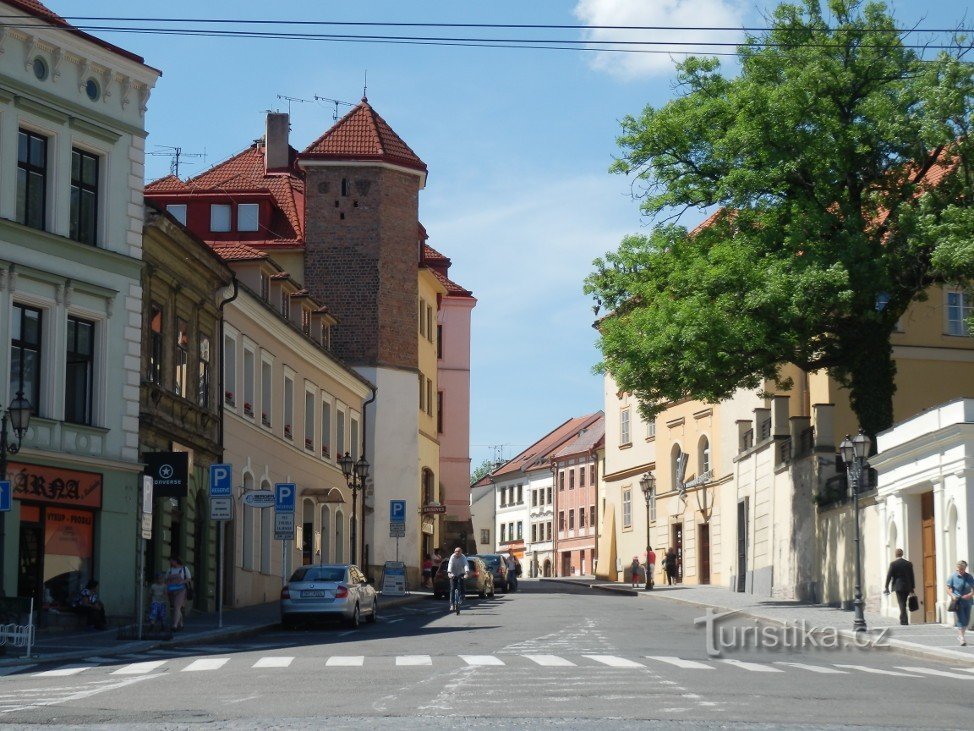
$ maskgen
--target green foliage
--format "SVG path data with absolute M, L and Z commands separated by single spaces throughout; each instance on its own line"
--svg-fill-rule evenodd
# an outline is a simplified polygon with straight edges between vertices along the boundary
M 493 470 L 495 466 L 489 459 L 485 459 L 471 474 L 470 479 L 470 484 L 473 485 Z
M 692 398 L 713 402 L 777 376 L 783 362 L 810 370 L 825 369 L 850 389 L 853 408 L 870 433 L 891 425 L 894 374 L 888 335 L 906 308 L 932 284 L 974 277 L 974 224 L 969 135 L 974 94 L 974 66 L 963 58 L 961 37 L 957 52 L 924 61 L 904 45 L 891 15 L 880 2 L 829 0 L 829 19 L 816 0 L 777 7 L 769 33 L 747 39 L 741 50 L 741 74 L 725 77 L 717 60 L 690 58 L 678 67 L 679 97 L 659 108 L 647 107 L 639 117 L 624 118 L 614 171 L 635 176 L 642 209 L 656 224 L 648 235 L 626 237 L 618 249 L 597 260 L 584 288 L 610 313 L 600 322 L 602 370 L 611 372 L 620 388 L 637 395 L 647 416 L 675 399 Z M 692 233 L 672 222 L 687 209 L 721 209 L 705 226 Z

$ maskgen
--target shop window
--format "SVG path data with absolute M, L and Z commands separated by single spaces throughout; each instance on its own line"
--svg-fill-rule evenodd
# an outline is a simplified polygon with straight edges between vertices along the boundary
M 13 309 L 11 346 L 10 387 L 9 393 L 11 398 L 20 393 L 30 401 L 33 415 L 40 413 L 42 338 L 42 313 L 40 309 L 14 304 Z
M 65 421 L 88 425 L 92 424 L 92 395 L 94 356 L 94 323 L 73 317 L 68 317 L 68 332 L 67 339 L 65 385 Z
M 48 139 L 35 133 L 21 129 L 18 136 L 18 147 L 16 217 L 17 222 L 44 231 L 46 218 L 47 174 L 47 155 Z
M 70 225 L 69 237 L 84 244 L 95 245 L 97 232 L 98 200 L 99 158 L 93 154 L 77 149 L 72 149 Z

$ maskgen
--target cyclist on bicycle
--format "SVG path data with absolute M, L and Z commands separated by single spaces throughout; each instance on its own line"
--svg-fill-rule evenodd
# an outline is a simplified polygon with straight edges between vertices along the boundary
M 468 571 L 468 559 L 463 553 L 460 547 L 456 547 L 448 562 L 447 573 L 450 580 L 450 611 L 457 609 L 453 603 L 455 590 L 459 589 L 461 598 L 464 594 L 464 581 Z

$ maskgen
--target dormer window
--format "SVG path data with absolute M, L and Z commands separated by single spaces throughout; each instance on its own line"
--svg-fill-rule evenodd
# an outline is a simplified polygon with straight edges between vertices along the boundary
M 185 226 L 187 219 L 187 204 L 170 204 L 166 206 L 166 211 L 181 224 Z
M 228 204 L 211 204 L 211 219 L 210 228 L 211 232 L 229 232 L 231 229 L 231 206 Z
M 259 204 L 252 203 L 237 205 L 237 230 L 241 232 L 255 232 L 259 230 Z

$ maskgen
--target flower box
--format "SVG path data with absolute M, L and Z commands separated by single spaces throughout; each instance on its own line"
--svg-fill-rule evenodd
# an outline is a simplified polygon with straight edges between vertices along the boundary
M 231 406 L 235 406 L 234 396 L 234 392 L 227 390 L 224 395 L 225 397 L 225 403 Z
M 321 453 L 322 457 L 326 458 L 330 458 L 330 454 L 329 449 L 327 445 L 322 445 L 321 448 Z
M 252 404 L 245 402 L 244 405 L 244 411 L 245 415 L 249 416 L 253 416 L 254 414 L 253 408 Z
M 262 424 L 267 427 L 271 427 L 271 422 L 269 417 L 267 414 L 262 412 L 261 419 Z
M 313 450 L 313 440 L 310 438 L 306 438 L 305 441 L 305 448 L 309 450 Z

